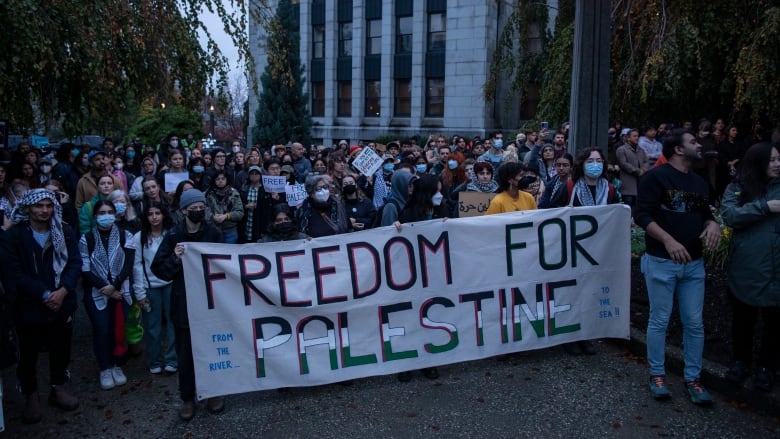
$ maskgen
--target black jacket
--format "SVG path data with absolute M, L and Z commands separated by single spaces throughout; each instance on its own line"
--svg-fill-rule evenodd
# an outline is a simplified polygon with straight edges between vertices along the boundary
M 16 225 L 3 234 L 0 240 L 0 251 L 7 259 L 2 265 L 3 283 L 8 293 L 15 296 L 16 306 L 15 320 L 20 323 L 39 323 L 62 320 L 67 320 L 75 311 L 77 307 L 76 289 L 81 271 L 81 259 L 77 240 L 73 228 L 63 223 L 63 231 L 68 252 L 68 259 L 60 277 L 59 285 L 55 285 L 55 275 L 53 267 L 53 246 L 48 244 L 42 249 L 33 236 L 29 223 L 25 221 Z M 64 286 L 68 292 L 58 312 L 54 312 L 44 305 L 42 298 L 45 291 L 53 291 Z
M 171 320 L 178 328 L 188 328 L 189 324 L 187 310 L 186 293 L 182 263 L 176 260 L 174 249 L 179 242 L 204 242 L 223 243 L 222 232 L 214 225 L 204 221 L 198 231 L 194 233 L 189 233 L 186 228 L 186 220 L 173 227 L 170 232 L 165 235 L 152 263 L 151 270 L 159 279 L 166 281 L 172 281 L 171 311 Z

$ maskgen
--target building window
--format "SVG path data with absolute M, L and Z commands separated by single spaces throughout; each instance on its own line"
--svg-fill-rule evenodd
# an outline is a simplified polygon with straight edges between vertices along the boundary
M 339 23 L 339 56 L 346 57 L 352 56 L 352 22 Z
M 322 25 L 313 26 L 313 46 L 312 51 L 313 55 L 313 59 L 320 59 L 324 58 L 325 38 L 325 27 Z
M 337 116 L 343 117 L 347 117 L 351 116 L 352 100 L 352 86 L 351 81 L 338 81 L 338 99 Z
M 380 100 L 381 90 L 380 86 L 381 82 L 377 80 L 375 81 L 366 81 L 365 100 L 365 117 L 380 117 Z
M 412 53 L 412 33 L 413 25 L 411 16 L 406 16 L 404 17 L 397 17 L 396 36 L 396 44 L 395 53 L 401 54 L 402 53 Z
M 324 117 L 325 101 L 325 87 L 324 82 L 312 82 L 312 116 L 317 117 Z
M 426 80 L 426 103 L 425 114 L 429 117 L 443 117 L 444 113 L 444 78 L 430 78 Z
M 429 14 L 428 33 L 428 51 L 441 51 L 445 50 L 446 44 L 446 13 L 433 13 Z
M 367 31 L 366 54 L 369 55 L 381 54 L 381 37 L 382 33 L 381 30 L 382 24 L 381 19 L 376 19 L 372 20 L 368 20 L 367 25 Z
M 537 54 L 542 53 L 543 49 L 542 44 L 542 37 L 539 24 L 534 22 L 528 24 L 526 46 L 525 44 L 526 51 L 530 53 Z
M 395 79 L 395 97 L 394 114 L 398 117 L 411 117 L 411 79 Z

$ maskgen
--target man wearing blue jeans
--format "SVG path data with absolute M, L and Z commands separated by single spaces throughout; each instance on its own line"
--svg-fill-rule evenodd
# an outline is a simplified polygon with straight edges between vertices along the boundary
M 704 339 L 702 316 L 705 274 L 702 256 L 703 242 L 710 249 L 717 247 L 721 236 L 720 229 L 709 208 L 709 188 L 707 183 L 692 170 L 693 163 L 701 159 L 701 147 L 692 133 L 684 130 L 676 130 L 664 140 L 663 153 L 668 162 L 646 173 L 639 182 L 637 214 L 634 221 L 646 230 L 646 252 L 641 262 L 649 296 L 650 312 L 647 330 L 647 354 L 650 371 L 649 389 L 656 399 L 668 399 L 671 395 L 666 384 L 664 363 L 666 331 L 675 297 L 677 298 L 683 328 L 684 370 L 685 387 L 692 402 L 699 405 L 711 405 L 712 397 L 700 382 Z

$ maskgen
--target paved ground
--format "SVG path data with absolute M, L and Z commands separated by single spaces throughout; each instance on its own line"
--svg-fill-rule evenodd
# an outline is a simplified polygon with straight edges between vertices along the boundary
M 599 356 L 571 358 L 557 348 L 441 367 L 441 378 L 431 382 L 417 373 L 411 383 L 399 383 L 394 376 L 381 376 L 355 381 L 352 386 L 332 385 L 229 396 L 225 413 L 210 416 L 201 403 L 195 419 L 188 423 L 178 421 L 177 377 L 149 376 L 141 358 L 132 360 L 125 370 L 130 380 L 126 386 L 109 391 L 99 391 L 91 349 L 81 349 L 74 360 L 72 387 L 81 399 L 81 409 L 67 414 L 45 405 L 46 420 L 30 427 L 20 423 L 23 398 L 13 390 L 13 371 L 4 371 L 7 430 L 0 438 L 87 437 L 144 438 L 322 437 L 326 438 L 377 437 L 596 437 L 734 437 L 757 438 L 780 437 L 780 422 L 771 416 L 758 414 L 717 394 L 713 408 L 698 408 L 685 399 L 680 378 L 672 378 L 673 400 L 660 404 L 649 397 L 644 383 L 647 375 L 645 362 L 617 343 L 598 342 Z M 76 346 L 89 347 L 84 327 L 77 332 Z

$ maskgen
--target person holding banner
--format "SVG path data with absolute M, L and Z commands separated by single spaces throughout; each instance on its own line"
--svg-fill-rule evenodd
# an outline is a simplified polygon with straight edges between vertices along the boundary
M 230 186 L 226 170 L 217 170 L 213 175 L 212 186 L 206 194 L 206 203 L 212 214 L 211 219 L 222 231 L 225 243 L 230 244 L 234 244 L 238 243 L 238 234 L 237 227 L 244 215 L 244 206 L 239 192 Z
M 272 206 L 272 221 L 267 228 L 267 233 L 263 236 L 262 241 L 264 243 L 295 240 L 298 239 L 312 239 L 304 233 L 298 231 L 298 225 L 292 212 L 292 208 L 283 202 Z
M 403 223 L 407 223 L 441 218 L 446 220 L 448 211 L 441 203 L 442 196 L 440 191 L 441 187 L 441 183 L 435 175 L 429 174 L 425 174 L 418 178 L 412 182 L 413 189 L 408 201 L 402 210 L 397 220 L 393 224 L 400 233 Z M 438 367 L 422 368 L 423 375 L 427 378 L 433 380 L 439 377 Z M 410 371 L 398 373 L 397 377 L 399 381 L 406 382 L 410 381 L 412 377 Z
M 179 390 L 183 403 L 178 416 L 185 421 L 194 418 L 196 388 L 189 322 L 187 311 L 186 293 L 182 261 L 185 249 L 183 242 L 223 242 L 222 233 L 216 226 L 205 221 L 206 209 L 206 199 L 202 192 L 196 189 L 190 189 L 181 193 L 179 205 L 184 221 L 172 228 L 164 237 L 151 265 L 151 270 L 161 281 L 172 281 L 171 306 L 171 319 L 176 329 L 175 339 L 178 360 Z M 207 399 L 207 410 L 215 414 L 224 410 L 224 399 L 220 397 Z
M 301 206 L 296 210 L 296 218 L 299 224 L 299 230 L 309 236 L 314 237 L 327 236 L 349 232 L 352 228 L 347 218 L 343 203 L 330 195 L 330 184 L 327 176 L 319 175 L 310 175 L 306 181 L 305 186 L 308 196 Z
M 522 190 L 521 187 L 527 187 L 528 183 L 522 183 L 526 170 L 524 166 L 515 162 L 506 162 L 498 169 L 498 188 L 499 192 L 491 201 L 486 213 L 488 215 L 493 214 L 536 209 L 537 207 L 533 195 Z
M 646 280 L 650 309 L 647 330 L 647 357 L 650 368 L 649 389 L 655 400 L 668 399 L 671 395 L 666 383 L 665 372 L 665 341 L 667 328 L 676 297 L 683 326 L 684 374 L 686 392 L 693 403 L 699 405 L 711 405 L 712 397 L 700 381 L 705 336 L 702 315 L 705 287 L 705 272 L 703 256 L 703 245 L 712 250 L 717 247 L 721 238 L 720 227 L 710 210 L 709 187 L 707 182 L 693 171 L 694 162 L 702 160 L 701 148 L 693 134 L 685 130 L 675 130 L 664 141 L 663 154 L 669 162 L 647 172 L 639 181 L 636 224 L 645 229 L 646 252 L 641 261 L 641 268 Z

